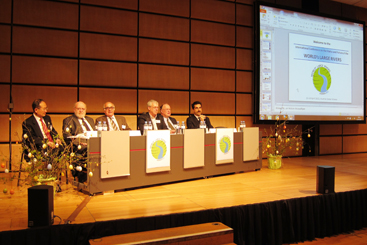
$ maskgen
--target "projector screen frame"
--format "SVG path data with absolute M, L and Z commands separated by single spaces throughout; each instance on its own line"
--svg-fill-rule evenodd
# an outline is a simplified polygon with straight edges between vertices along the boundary
M 253 82 L 254 94 L 253 98 L 254 108 L 253 120 L 254 124 L 274 124 L 276 120 L 283 120 L 287 119 L 289 123 L 300 124 L 366 124 L 366 61 L 365 22 L 360 20 L 346 18 L 308 11 L 284 6 L 277 4 L 262 2 L 255 2 L 254 7 L 254 71 Z M 260 118 L 261 113 L 260 108 L 260 96 L 265 96 L 267 95 L 260 90 L 261 76 L 260 57 L 261 53 L 260 46 L 261 39 L 260 38 L 260 6 L 264 6 L 274 8 L 281 9 L 285 11 L 292 11 L 301 14 L 311 15 L 315 17 L 328 18 L 337 21 L 344 21 L 363 25 L 363 63 L 362 67 L 363 71 L 362 84 L 357 83 L 358 86 L 362 86 L 362 98 L 357 97 L 358 100 L 357 107 L 363 106 L 363 116 L 360 120 L 344 119 L 341 117 L 335 116 L 336 119 L 332 118 L 326 119 L 322 119 L 320 114 L 317 119 L 305 116 L 301 119 L 297 116 L 288 116 L 287 114 L 283 114 L 280 108 L 279 113 L 273 115 L 270 120 L 268 116 Z M 289 67 L 288 70 L 287 79 L 288 85 L 288 93 L 290 88 L 289 77 Z M 303 102 L 309 106 L 312 107 L 312 103 L 308 102 Z M 347 100 L 353 100 L 352 96 L 345 98 Z M 270 91 L 274 82 L 270 81 Z M 352 80 L 350 89 L 352 94 L 352 89 L 353 82 Z M 291 102 L 288 101 L 287 106 L 291 106 Z M 335 38 L 336 42 L 342 38 Z M 273 79 L 271 72 L 270 74 L 270 79 Z M 270 94 L 270 100 L 272 100 L 272 94 Z M 349 118 L 355 118 L 358 116 L 352 116 Z M 305 121 L 304 117 L 311 118 L 306 120 Z M 290 48 L 288 43 L 288 53 Z M 352 62 L 350 62 L 350 67 L 352 67 Z M 361 112 L 361 107 L 357 109 Z M 279 107 L 284 108 L 283 104 Z M 278 103 L 272 101 L 270 103 Z M 291 34 L 291 31 L 287 32 Z M 351 54 L 353 54 L 351 50 Z

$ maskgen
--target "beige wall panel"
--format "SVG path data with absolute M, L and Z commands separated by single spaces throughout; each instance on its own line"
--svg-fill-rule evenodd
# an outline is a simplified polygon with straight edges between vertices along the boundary
M 96 5 L 106 6 L 113 7 L 130 9 L 137 10 L 138 2 L 138 0 L 127 0 L 123 1 L 119 0 L 102 0 L 104 1 L 98 0 L 81 0 L 81 3 L 86 3 Z
M 10 56 L 8 55 L 0 55 L 0 68 L 1 66 L 0 73 L 0 83 L 10 83 Z
M 139 62 L 146 62 L 161 63 L 183 65 L 189 65 L 189 44 L 187 43 L 175 42 L 155 40 L 143 39 L 139 39 Z
M 237 5 L 236 11 L 236 15 L 237 21 L 236 19 L 237 24 L 241 25 L 252 26 L 253 26 L 253 6 L 239 5 Z
M 237 114 L 252 114 L 253 110 L 253 106 L 252 95 L 250 94 L 237 94 Z
M 220 68 L 235 69 L 235 49 L 227 47 L 219 47 L 206 45 L 192 44 L 191 47 L 191 66 L 200 66 Z
M 204 92 L 191 92 L 191 98 L 190 107 L 191 109 L 191 104 L 195 101 L 200 101 L 202 104 L 202 112 L 204 115 L 209 114 L 234 114 L 235 112 L 235 95 L 231 93 L 224 93 Z
M 85 33 L 80 33 L 80 57 L 85 58 L 107 59 L 112 60 L 117 60 L 136 61 L 137 57 L 137 38 L 108 35 L 95 34 Z
M 190 0 L 182 0 L 178 1 L 166 0 L 140 0 L 139 5 L 140 11 L 152 12 L 157 13 L 172 15 L 179 16 L 189 17 L 190 11 Z
M 139 93 L 139 114 L 149 111 L 147 109 L 147 102 L 152 99 L 158 101 L 160 107 L 163 103 L 167 103 L 170 105 L 172 114 L 184 114 L 188 113 L 189 96 L 189 92 L 173 91 L 167 91 L 147 90 L 140 90 Z
M 253 88 L 253 74 L 254 73 L 250 72 L 237 71 L 237 78 L 236 87 L 237 85 L 236 91 L 239 92 L 252 92 Z
M 259 127 L 260 129 L 259 125 L 254 125 L 253 122 L 253 118 L 250 116 L 237 116 L 236 119 L 236 126 L 237 130 L 240 125 L 241 121 L 245 121 L 246 125 L 246 127 Z
M 367 124 L 343 124 L 343 133 L 344 135 L 353 134 L 367 134 Z
M 172 17 L 141 13 L 139 16 L 139 36 L 144 37 L 150 37 L 176 40 L 189 41 L 189 20 L 187 19 Z
M 20 161 L 21 160 L 22 148 L 21 144 L 12 144 L 12 170 L 18 170 Z M 9 161 L 9 153 L 10 147 L 9 149 L 9 144 L 1 144 L 0 147 L 0 162 L 6 162 L 6 164 L 8 164 L 7 161 Z M 6 166 L 9 167 L 9 165 Z
M 13 56 L 13 64 L 12 69 L 13 79 L 13 83 L 19 83 L 42 84 L 53 84 L 76 85 L 77 83 L 77 73 L 78 65 L 77 60 L 73 59 L 47 58 L 38 57 L 18 56 Z
M 228 70 L 210 69 L 191 68 L 191 90 L 198 90 L 221 91 L 226 91 L 235 92 L 235 71 Z
M 82 85 L 102 86 L 125 87 L 136 87 L 137 83 L 137 65 L 132 63 L 109 62 L 81 60 L 80 63 L 80 68 L 79 72 L 80 76 L 79 84 Z
M 14 1 L 14 9 L 13 20 L 15 24 L 21 24 L 37 26 L 41 26 L 61 28 L 72 29 L 78 29 L 78 5 L 75 4 L 63 3 L 55 1 L 43 1 L 25 0 L 20 1 Z
M 0 89 L 1 93 L 0 100 L 0 112 L 8 112 L 8 105 L 10 101 L 10 85 L 2 84 L 0 84 Z
M 80 30 L 91 31 L 119 34 L 137 35 L 137 20 L 138 16 L 136 12 L 120 10 L 105 8 L 86 6 L 81 6 L 80 13 Z
M 14 108 L 14 112 L 32 112 L 32 102 L 36 99 L 40 98 L 44 100 L 47 104 L 48 108 L 48 113 L 66 113 L 72 110 L 77 98 L 77 87 L 68 87 L 46 86 L 41 86 L 19 85 L 14 85 L 12 90 L 13 94 Z
M 319 140 L 319 153 L 320 155 L 327 154 L 338 154 L 342 153 L 342 146 L 343 142 L 342 141 L 342 137 L 320 137 Z
M 10 39 L 11 33 L 11 28 L 10 26 L 2 25 L 0 23 L 0 52 L 5 52 L 10 53 L 10 45 L 11 37 Z
M 237 47 L 252 48 L 254 47 L 253 38 L 253 28 L 252 28 L 237 26 L 236 29 L 236 33 L 237 33 L 236 37 L 237 43 Z
M 235 126 L 235 117 L 233 116 L 210 116 L 210 121 L 213 127 L 219 127 L 234 128 Z
M 178 89 L 182 89 L 189 90 L 189 68 L 187 67 L 166 66 L 160 65 L 151 65 L 139 64 L 139 88 L 151 88 Z
M 0 142 L 9 142 L 9 115 L 7 114 L 0 114 Z M 0 155 L 0 161 L 1 159 L 1 153 Z M 12 125 L 14 124 L 13 122 Z M 1 85 L 0 87 L 1 89 Z
M 79 93 L 79 99 L 87 104 L 87 113 L 97 113 L 104 114 L 103 106 L 105 102 L 111 101 L 110 102 L 114 103 L 115 107 L 115 113 L 136 113 L 136 109 L 137 107 L 136 103 L 137 99 L 137 93 L 135 89 L 116 89 L 94 88 L 80 88 Z
M 6 23 L 10 23 L 11 21 L 11 0 L 0 0 L 0 22 Z
M 365 152 L 367 151 L 367 136 L 363 135 L 364 136 L 344 136 L 343 139 L 343 153 Z
M 122 113 L 122 116 L 124 116 L 127 122 L 127 123 L 132 130 L 137 130 L 137 116 L 133 115 L 123 115 Z
M 203 21 L 191 20 L 191 41 L 194 42 L 206 43 L 222 45 L 233 46 L 235 45 L 235 26 L 226 24 L 215 23 Z
M 228 23 L 235 23 L 235 4 L 233 3 L 221 1 L 203 0 L 194 0 L 196 1 L 191 1 L 191 17 L 200 19 L 209 20 Z
M 77 57 L 78 53 L 78 32 L 73 32 L 56 30 L 52 30 L 36 28 L 20 27 L 15 26 L 13 29 L 13 52 L 18 53 L 30 54 L 45 55 L 53 55 L 60 56 Z
M 319 129 L 319 134 L 322 135 L 341 135 L 342 133 L 342 125 L 340 124 L 320 124 Z
M 237 49 L 237 55 L 236 59 L 237 65 L 237 69 L 246 70 L 252 70 L 253 68 L 253 61 L 252 50 L 242 49 Z

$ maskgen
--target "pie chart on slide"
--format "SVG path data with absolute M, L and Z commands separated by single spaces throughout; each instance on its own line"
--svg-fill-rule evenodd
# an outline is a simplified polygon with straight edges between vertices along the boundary
M 322 67 L 320 67 L 316 69 L 313 75 L 313 83 L 315 88 L 321 93 L 325 93 L 329 90 L 331 83 L 331 76 L 329 72 L 326 68 Z

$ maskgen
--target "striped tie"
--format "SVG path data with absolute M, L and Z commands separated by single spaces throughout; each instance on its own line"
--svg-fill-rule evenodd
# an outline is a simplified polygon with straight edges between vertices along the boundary
M 113 131 L 119 131 L 119 129 L 115 123 L 113 119 L 114 118 L 110 118 L 111 125 L 113 129 Z

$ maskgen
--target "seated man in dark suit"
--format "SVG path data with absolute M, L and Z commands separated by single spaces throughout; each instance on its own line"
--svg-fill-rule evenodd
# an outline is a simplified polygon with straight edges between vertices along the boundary
M 31 150 L 35 150 L 45 152 L 52 155 L 57 156 L 62 153 L 64 149 L 60 140 L 57 132 L 52 124 L 51 118 L 46 114 L 48 109 L 46 102 L 41 99 L 37 99 L 32 102 L 33 115 L 28 118 L 22 123 L 23 135 L 23 143 L 25 148 L 24 153 L 24 158 L 26 161 L 30 161 L 28 154 Z M 56 191 L 58 192 L 62 190 L 61 189 L 60 184 L 58 183 Z M 44 144 L 48 145 L 44 148 L 43 146 Z
M 209 118 L 204 115 L 202 115 L 202 106 L 201 102 L 197 101 L 194 101 L 192 105 L 193 112 L 194 114 L 189 116 L 186 121 L 186 124 L 188 129 L 195 128 L 200 128 L 200 121 L 205 121 L 206 127 L 207 128 L 213 128 L 213 127 L 210 122 Z
M 30 148 L 32 143 L 38 150 L 42 150 L 43 143 L 46 143 L 48 147 L 53 149 L 57 148 L 56 144 L 60 145 L 61 143 L 60 139 L 58 139 L 58 134 L 52 124 L 51 119 L 48 115 L 46 115 L 48 109 L 46 102 L 41 99 L 38 99 L 32 102 L 33 115 L 28 118 L 23 122 L 22 126 L 23 132 L 23 136 L 28 135 L 24 143 Z
M 148 112 L 146 112 L 142 114 L 138 117 L 138 128 L 141 132 L 142 136 L 144 131 L 144 126 L 145 122 L 149 122 L 151 121 L 153 129 L 154 130 L 158 130 L 165 129 L 164 126 L 163 117 L 159 114 L 158 113 L 159 106 L 158 102 L 154 100 L 150 100 L 147 104 L 148 108 Z
M 161 108 L 161 115 L 163 116 L 164 122 L 164 128 L 166 129 L 170 129 L 171 131 L 171 133 L 175 133 L 175 126 L 177 123 L 176 119 L 172 117 L 171 116 L 171 109 L 169 104 L 165 103 L 166 104 L 161 105 L 160 110 Z
M 95 126 L 94 124 L 94 120 L 86 115 L 86 104 L 80 101 L 75 103 L 74 108 L 74 115 L 68 117 L 63 120 L 63 135 L 65 142 L 69 144 L 73 144 L 74 150 L 75 153 L 83 158 L 87 152 L 87 143 L 86 139 L 81 138 L 75 139 L 70 138 L 70 136 L 76 136 L 80 134 L 84 133 L 88 131 L 94 131 Z M 78 173 L 73 172 L 74 178 L 77 173 L 79 182 L 85 182 L 87 179 L 87 175 L 82 171 Z
M 104 109 L 105 116 L 100 117 L 96 119 L 95 124 L 96 125 L 98 125 L 98 122 L 102 122 L 100 123 L 106 122 L 107 124 L 107 131 L 116 131 L 127 130 L 131 130 L 126 121 L 125 117 L 121 116 L 115 116 L 114 114 L 115 110 L 115 106 L 114 104 L 110 102 L 106 102 L 103 107 Z

